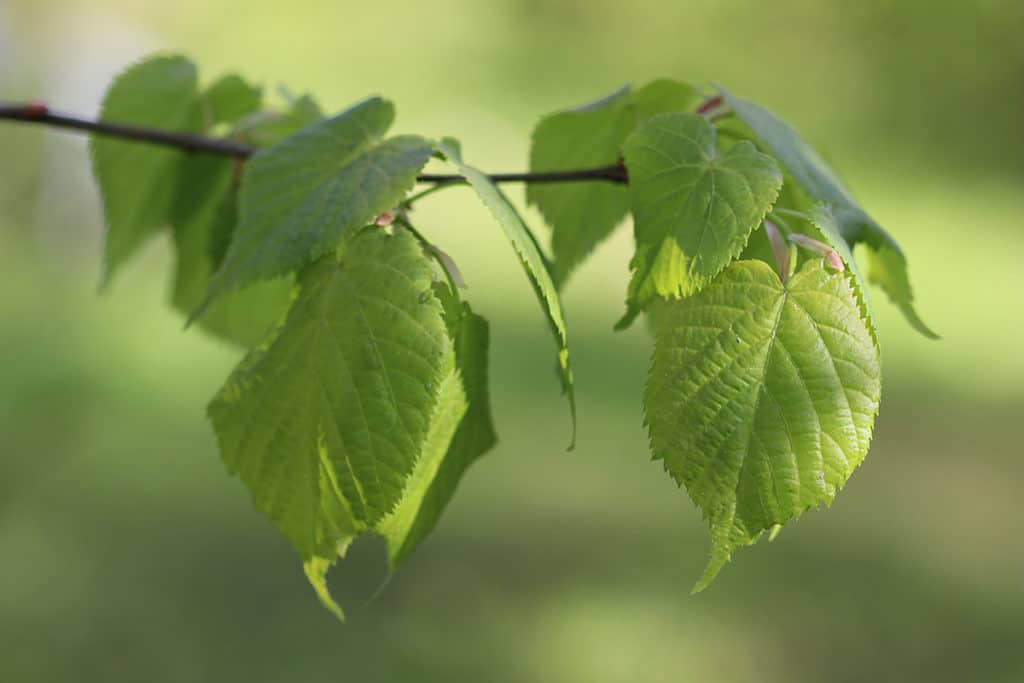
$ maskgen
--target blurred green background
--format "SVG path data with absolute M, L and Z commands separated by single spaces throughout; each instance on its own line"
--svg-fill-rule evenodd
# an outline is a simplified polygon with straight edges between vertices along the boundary
M 157 240 L 104 296 L 97 296 L 102 221 L 84 139 L 63 133 L 0 123 L 0 681 L 882 681 L 1024 681 L 1024 577 L 1021 422 L 1024 411 L 1024 268 L 1024 133 L 1024 4 L 1017 0 L 738 1 L 570 0 L 379 2 L 236 0 L 1 0 L 0 5 L 0 100 L 44 99 L 61 109 L 91 115 L 116 70 L 152 50 L 182 51 L 201 64 L 206 82 L 231 69 L 265 84 L 315 92 L 331 112 L 372 92 L 397 101 L 400 131 L 459 136 L 467 158 L 494 172 L 524 168 L 531 127 L 539 116 L 657 76 L 721 84 L 772 107 L 824 148 L 867 207 L 906 248 L 922 317 L 945 337 L 936 343 L 917 337 L 876 291 L 884 354 L 885 392 L 872 452 L 830 511 L 811 512 L 774 541 L 740 551 L 709 591 L 689 596 L 710 548 L 697 511 L 648 456 L 638 400 L 651 344 L 641 327 L 617 336 L 609 329 L 621 311 L 631 240 L 626 226 L 573 278 L 565 295 L 578 382 L 580 437 L 576 452 L 564 453 L 570 429 L 551 369 L 549 339 L 527 283 L 499 231 L 465 190 L 451 190 L 421 210 L 419 224 L 460 263 L 475 307 L 493 320 L 492 391 L 501 444 L 469 473 L 439 528 L 375 599 L 383 574 L 382 549 L 366 541 L 331 578 L 350 618 L 341 626 L 316 601 L 288 544 L 253 509 L 241 484 L 224 473 L 203 410 L 239 353 L 182 326 L 165 305 L 169 245 Z

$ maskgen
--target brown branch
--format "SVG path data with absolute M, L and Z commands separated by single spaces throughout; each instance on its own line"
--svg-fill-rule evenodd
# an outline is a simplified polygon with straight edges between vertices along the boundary
M 259 148 L 235 142 L 198 135 L 103 121 L 85 119 L 53 112 L 45 104 L 35 103 L 9 105 L 0 103 L 0 120 L 9 120 L 87 132 L 93 134 L 179 149 L 185 152 L 211 154 L 242 159 L 252 156 Z M 489 179 L 496 183 L 512 182 L 543 183 L 586 181 L 604 181 L 621 184 L 628 183 L 628 175 L 622 162 L 602 167 L 559 171 L 492 174 Z M 447 184 L 465 182 L 465 178 L 457 174 L 422 174 L 417 179 L 420 183 Z
M 197 135 L 102 121 L 89 120 L 53 112 L 45 105 L 34 103 L 25 105 L 0 105 L 0 119 L 33 123 L 54 127 L 88 132 L 94 134 L 177 148 L 183 151 L 214 154 L 239 158 L 247 158 L 257 151 L 254 147 L 225 140 L 220 140 Z

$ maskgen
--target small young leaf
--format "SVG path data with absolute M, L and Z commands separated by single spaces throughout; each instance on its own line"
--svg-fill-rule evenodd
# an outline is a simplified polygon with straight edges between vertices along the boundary
M 639 125 L 657 113 L 690 110 L 700 102 L 700 95 L 688 84 L 659 79 L 636 91 L 626 87 L 590 105 L 546 116 L 538 123 L 533 132 L 530 159 L 530 171 L 550 171 L 611 165 L 619 160 L 623 141 Z M 526 190 L 527 202 L 536 205 L 552 229 L 552 250 L 554 257 L 554 277 L 559 286 L 563 286 L 571 272 L 625 217 L 629 208 L 627 188 L 606 183 L 577 183 L 560 185 L 530 184 Z
M 678 483 L 683 484 L 711 527 L 713 556 L 695 591 L 706 587 L 737 548 L 754 543 L 763 531 L 800 516 L 805 510 L 831 501 L 867 453 L 880 397 L 879 353 L 863 320 L 848 274 L 825 269 L 821 259 L 810 259 L 784 286 L 768 264 L 760 261 L 737 261 L 696 296 L 663 304 L 656 330 L 656 345 L 643 401 L 654 455 Z
M 799 135 L 793 128 L 764 108 L 735 96 L 719 87 L 719 91 L 738 118 L 747 124 L 767 150 L 771 152 L 813 200 L 830 205 L 841 230 L 842 237 L 851 245 L 864 241 L 873 251 L 871 280 L 880 286 L 904 314 L 911 326 L 926 337 L 937 339 L 937 335 L 923 323 L 913 307 L 913 296 L 908 277 L 906 259 L 896 241 L 858 205 L 852 194 L 828 165 Z
M 207 88 L 202 97 L 207 128 L 224 123 L 233 123 L 254 112 L 258 111 L 262 103 L 262 88 L 251 85 L 238 75 L 230 74 L 220 78 L 212 85 Z
M 623 147 L 630 176 L 630 191 L 634 216 L 637 251 L 632 263 L 635 272 L 629 287 L 629 307 L 634 312 L 655 296 L 671 298 L 688 296 L 700 290 L 743 250 L 751 232 L 758 226 L 775 201 L 782 183 L 782 175 L 773 159 L 757 151 L 751 142 L 739 142 L 722 155 L 716 148 L 715 128 L 703 117 L 695 114 L 675 113 L 655 116 L 631 135 Z
M 495 184 L 481 171 L 464 163 L 459 152 L 451 146 L 441 143 L 436 147 L 458 170 L 466 178 L 481 200 L 495 217 L 513 246 L 527 274 L 547 317 L 558 344 L 558 366 L 563 389 L 569 402 L 572 424 L 572 435 L 569 448 L 574 448 L 576 427 L 576 409 L 566 327 L 559 297 L 550 273 L 550 268 L 534 237 L 513 206 Z
M 251 113 L 237 122 L 232 131 L 244 142 L 260 147 L 270 147 L 322 120 L 324 116 L 320 107 L 311 96 L 305 95 L 290 103 L 288 108 L 285 112 L 267 111 L 259 111 Z
M 432 266 L 414 238 L 401 230 L 392 237 L 380 231 L 369 231 L 348 242 L 340 258 L 331 253 L 301 273 L 299 295 L 275 339 L 265 347 L 249 353 L 208 408 L 225 463 L 248 487 L 255 503 L 292 542 L 304 558 L 334 558 L 338 544 L 378 522 L 398 504 L 419 455 L 439 398 L 438 387 L 452 367 L 454 353 L 438 301 L 431 291 Z
M 382 140 L 394 117 L 393 105 L 379 98 L 369 98 L 337 116 L 318 123 L 271 148 L 258 152 L 246 164 L 240 191 L 240 221 L 222 265 L 211 282 L 204 306 L 233 288 L 259 280 L 283 276 L 335 249 L 341 240 L 371 222 L 375 216 L 397 204 L 414 183 L 433 150 L 429 142 L 417 136 L 403 136 Z
M 182 154 L 177 150 L 107 137 L 93 136 L 90 141 L 94 171 L 102 196 L 107 226 L 103 283 L 107 283 L 117 269 L 151 236 L 169 223 L 169 213 L 175 189 L 174 177 Z M 172 131 L 201 132 L 202 120 L 198 99 L 196 66 L 182 56 L 159 56 L 147 59 L 130 67 L 115 79 L 105 95 L 100 114 L 102 121 L 151 127 Z

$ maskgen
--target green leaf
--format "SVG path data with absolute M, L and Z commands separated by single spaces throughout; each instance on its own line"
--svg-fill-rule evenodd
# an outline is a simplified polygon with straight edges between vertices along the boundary
M 550 273 L 550 268 L 533 235 L 510 202 L 494 183 L 481 171 L 464 163 L 459 152 L 450 145 L 442 143 L 436 147 L 458 170 L 467 180 L 484 204 L 496 218 L 517 253 L 544 310 L 558 345 L 558 367 L 563 389 L 568 398 L 572 422 L 572 434 L 569 449 L 574 448 L 576 427 L 576 412 L 572 373 L 569 356 L 567 332 L 559 296 Z
M 896 241 L 858 205 L 852 194 L 829 166 L 799 135 L 793 128 L 766 109 L 746 100 L 736 97 L 719 87 L 719 91 L 738 118 L 747 124 L 767 150 L 773 154 L 787 171 L 813 200 L 830 205 L 844 238 L 851 246 L 859 242 L 867 243 L 874 252 L 872 263 L 871 280 L 880 286 L 903 313 L 912 327 L 927 337 L 937 339 L 937 335 L 923 323 L 913 307 L 913 296 L 908 277 L 906 259 Z
M 829 206 L 823 204 L 814 207 L 811 211 L 809 218 L 811 222 L 818 230 L 824 242 L 828 244 L 837 251 L 845 265 L 852 272 L 852 282 L 857 300 L 859 304 L 862 316 L 866 322 L 874 343 L 878 346 L 878 337 L 870 302 L 865 284 L 858 265 L 849 245 L 842 236 L 839 224 Z
M 333 118 L 319 122 L 271 148 L 257 152 L 246 164 L 240 191 L 240 221 L 223 262 L 211 282 L 204 306 L 238 285 L 281 276 L 298 269 L 335 249 L 342 240 L 368 224 L 376 215 L 395 206 L 415 183 L 415 178 L 432 153 L 431 143 L 415 135 L 381 139 L 394 118 L 394 106 L 379 98 L 370 98 Z
M 376 524 L 373 530 L 387 541 L 390 570 L 394 571 L 405 558 L 432 530 L 469 465 L 493 446 L 496 440 L 490 414 L 487 380 L 488 327 L 486 321 L 472 312 L 468 305 L 461 303 L 446 285 L 435 283 L 434 290 L 444 309 L 445 320 L 455 348 L 455 365 L 451 365 L 439 386 L 438 397 L 422 449 L 402 496 L 395 509 Z M 314 557 L 304 564 L 305 573 L 322 603 L 340 619 L 344 618 L 341 609 L 328 590 L 326 576 L 330 568 L 345 552 L 353 537 L 338 542 L 338 557 Z
M 331 557 L 311 557 L 302 564 L 308 580 L 316 593 L 322 605 L 341 621 L 345 620 L 344 612 L 331 595 L 327 583 L 327 573 L 337 560 L 344 557 L 348 547 L 353 539 L 351 537 L 338 545 L 336 555 Z
M 107 226 L 103 283 L 107 283 L 115 272 L 147 239 L 169 223 L 169 214 L 175 190 L 175 176 L 182 154 L 177 150 L 107 137 L 93 136 L 90 141 L 94 171 L 102 196 Z M 151 127 L 172 131 L 201 132 L 202 120 L 198 102 L 197 69 L 185 57 L 159 56 L 147 59 L 132 66 L 117 77 L 106 93 L 99 118 L 109 122 Z
M 695 591 L 707 586 L 736 548 L 754 543 L 763 531 L 798 517 L 809 508 L 829 503 L 867 454 L 880 396 L 879 354 L 862 317 L 848 274 L 827 270 L 820 259 L 812 259 L 783 286 L 773 269 L 761 261 L 737 261 L 695 297 L 664 303 L 656 330 L 656 345 L 643 400 L 654 455 L 678 483 L 683 485 L 710 525 L 713 547 L 712 558 Z
M 217 124 L 233 123 L 254 112 L 258 111 L 262 103 L 262 89 L 252 85 L 236 74 L 229 74 L 220 78 L 203 93 L 204 112 L 207 123 L 206 128 L 210 128 Z
M 630 136 L 624 146 L 635 224 L 637 251 L 632 263 L 635 272 L 629 288 L 629 306 L 634 312 L 654 297 L 672 298 L 689 296 L 705 286 L 744 249 L 751 232 L 758 226 L 775 201 L 782 183 L 782 175 L 773 159 L 757 151 L 752 142 L 741 141 L 722 154 L 717 151 L 715 129 L 702 115 L 675 113 L 655 116 Z
M 533 132 L 530 159 L 530 170 L 536 172 L 595 167 L 614 164 L 619 160 L 623 141 L 639 125 L 657 113 L 690 110 L 700 103 L 700 95 L 688 84 L 659 79 L 638 90 L 631 90 L 628 86 L 593 104 L 547 116 L 538 123 Z M 600 243 L 607 238 L 629 211 L 629 197 L 625 187 L 612 184 L 588 182 L 552 185 L 529 184 L 526 190 L 527 202 L 536 205 L 552 229 L 552 249 L 554 257 L 554 277 L 560 286 L 564 284 L 572 270 Z
M 446 319 L 455 344 L 456 368 L 442 384 L 441 398 L 422 454 L 410 479 L 402 499 L 394 511 L 379 524 L 377 530 L 388 540 L 390 565 L 393 569 L 430 533 L 453 494 L 458 483 L 469 466 L 497 443 L 490 411 L 487 368 L 489 339 L 489 326 L 485 319 L 475 314 L 467 304 L 454 301 L 446 309 Z
M 242 141 L 260 147 L 270 147 L 324 119 L 321 108 L 311 96 L 305 95 L 290 103 L 289 107 L 285 112 L 267 111 L 260 111 L 247 115 L 235 124 L 233 131 Z
M 439 384 L 451 371 L 455 357 L 438 300 L 431 292 L 432 266 L 414 239 L 402 230 L 393 236 L 372 229 L 349 241 L 340 257 L 328 255 L 301 273 L 299 295 L 273 342 L 247 355 L 210 405 L 209 412 L 227 468 L 248 486 L 256 506 L 289 538 L 306 561 L 314 557 L 334 559 L 339 544 L 385 517 L 398 503 L 424 443 L 439 397 Z
M 237 221 L 237 194 L 234 183 L 236 161 L 208 155 L 185 156 L 180 162 L 177 191 L 171 217 L 176 260 L 172 293 L 172 305 L 187 316 L 202 302 L 215 264 L 215 239 L 229 239 Z M 254 348 L 284 316 L 291 301 L 293 278 L 289 277 L 254 284 L 231 292 L 214 302 L 197 321 L 200 327 L 216 336 L 247 348 Z
M 883 289 L 893 303 L 897 306 L 911 326 L 921 334 L 931 339 L 940 339 L 939 335 L 930 329 L 919 316 L 913 306 L 913 295 L 909 279 L 905 257 L 900 250 L 881 240 L 869 253 L 869 280 Z

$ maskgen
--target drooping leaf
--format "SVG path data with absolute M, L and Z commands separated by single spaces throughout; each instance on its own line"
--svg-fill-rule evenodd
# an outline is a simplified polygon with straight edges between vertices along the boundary
M 262 103 L 262 89 L 252 85 L 236 74 L 229 74 L 222 77 L 204 91 L 203 95 L 204 117 L 206 121 L 206 127 L 210 128 L 218 124 L 233 123 L 254 112 L 258 111 Z
M 180 162 L 177 192 L 171 215 L 176 260 L 171 302 L 174 307 L 187 316 L 202 302 L 215 264 L 213 240 L 222 234 L 229 239 L 237 220 L 237 193 L 233 185 L 236 161 L 208 155 L 185 156 Z M 289 306 L 294 279 L 290 277 L 260 282 L 232 291 L 209 306 L 198 320 L 199 326 L 216 336 L 247 348 L 254 348 L 283 317 Z
M 782 175 L 773 159 L 757 151 L 753 144 L 743 140 L 721 155 L 716 148 L 715 129 L 702 115 L 672 113 L 655 116 L 631 135 L 624 146 L 634 216 L 637 251 L 632 263 L 634 274 L 629 287 L 629 308 L 633 313 L 654 297 L 672 298 L 691 295 L 707 285 L 744 248 L 751 232 L 759 225 L 774 202 L 782 183 Z
M 436 283 L 433 290 L 442 304 L 449 334 L 454 342 L 455 361 L 439 385 L 438 397 L 422 449 L 401 498 L 395 508 L 375 525 L 371 531 L 382 536 L 387 544 L 390 569 L 394 571 L 405 558 L 432 530 L 469 465 L 494 445 L 496 439 L 490 415 L 487 375 L 488 326 L 485 320 L 472 312 L 468 305 L 460 302 L 447 285 Z M 329 592 L 326 577 L 331 566 L 342 557 L 353 537 L 339 541 L 337 558 L 313 558 L 305 563 L 306 574 L 322 603 L 339 618 L 344 618 L 340 607 Z
M 482 201 L 495 217 L 513 246 L 532 284 L 549 322 L 558 344 L 558 364 L 563 390 L 569 402 L 572 424 L 572 436 L 569 448 L 573 449 L 575 442 L 576 412 L 572 373 L 569 356 L 567 331 L 557 290 L 551 277 L 549 265 L 534 237 L 513 206 L 495 184 L 481 171 L 464 163 L 458 150 L 442 142 L 437 148 L 458 170 L 467 180 Z
M 240 219 L 223 263 L 211 282 L 204 305 L 239 285 L 282 276 L 335 249 L 341 240 L 369 223 L 376 215 L 396 205 L 408 191 L 433 150 L 429 142 L 415 135 L 381 139 L 395 116 L 392 104 L 379 98 L 370 98 L 333 118 L 319 122 L 270 148 L 257 152 L 246 164 L 239 193 Z
M 330 557 L 314 556 L 304 561 L 303 568 L 308 579 L 322 605 L 341 621 L 345 620 L 343 610 L 330 593 L 327 583 L 327 575 L 330 569 L 338 560 L 343 558 L 354 537 L 351 536 L 338 543 L 335 555 Z
M 402 499 L 394 511 L 379 524 L 378 531 L 388 540 L 390 565 L 393 569 L 430 533 L 450 499 L 467 468 L 495 444 L 496 438 L 490 411 L 487 364 L 489 340 L 489 327 L 486 320 L 473 312 L 467 304 L 455 301 L 446 306 L 446 321 L 455 344 L 456 370 L 442 384 L 441 400 L 422 454 L 412 475 Z M 455 298 L 442 293 L 442 300 Z
M 305 560 L 317 557 L 334 560 L 338 545 L 383 518 L 398 504 L 421 450 L 439 397 L 439 385 L 453 367 L 454 355 L 438 301 L 431 291 L 432 267 L 414 239 L 402 230 L 394 236 L 369 230 L 347 243 L 341 256 L 329 255 L 302 271 L 298 297 L 273 341 L 245 357 L 208 409 L 227 469 L 241 478 L 251 492 L 255 504 L 290 539 Z
M 175 190 L 175 176 L 182 153 L 173 149 L 94 135 L 90 141 L 94 171 L 102 196 L 107 228 L 105 246 L 103 283 L 108 282 L 114 273 L 147 239 L 169 223 L 169 213 Z M 99 118 L 104 121 L 184 132 L 200 132 L 202 120 L 198 99 L 196 66 L 182 56 L 157 56 L 142 61 L 130 67 L 117 77 L 104 96 Z
M 864 241 L 874 251 L 870 279 L 880 286 L 904 314 L 911 326 L 925 336 L 934 339 L 939 337 L 924 324 L 913 307 L 913 296 L 909 281 L 906 258 L 893 238 L 859 206 L 852 194 L 826 162 L 800 136 L 793 128 L 763 107 L 737 97 L 719 87 L 719 91 L 738 118 L 747 124 L 767 150 L 771 152 L 812 199 L 829 205 L 839 225 L 843 238 L 851 245 Z
M 597 167 L 614 164 L 620 159 L 622 143 L 635 128 L 654 115 L 663 112 L 691 110 L 700 102 L 699 94 L 688 84 L 659 79 L 636 91 L 625 87 L 605 98 L 586 106 L 545 116 L 533 131 L 529 168 L 535 172 Z M 553 185 L 528 184 L 526 192 L 528 202 L 536 205 L 552 229 L 552 246 L 555 281 L 562 287 L 573 269 L 601 242 L 607 237 L 628 212 L 629 200 L 626 188 L 609 183 L 586 182 Z
M 877 246 L 869 252 L 869 260 L 870 268 L 868 277 L 871 282 L 881 287 L 902 313 L 911 326 L 923 335 L 931 339 L 940 339 L 939 335 L 930 329 L 918 315 L 913 305 L 913 295 L 907 270 L 905 257 L 901 251 L 884 241 L 876 241 Z
M 710 525 L 713 547 L 711 560 L 695 591 L 707 586 L 735 549 L 753 543 L 763 531 L 797 517 L 811 507 L 830 503 L 867 453 L 880 396 L 879 356 L 856 300 L 849 274 L 827 270 L 820 259 L 811 259 L 783 286 L 771 267 L 760 261 L 736 261 L 695 297 L 662 303 L 644 405 L 654 455 L 678 483 L 684 486 Z

